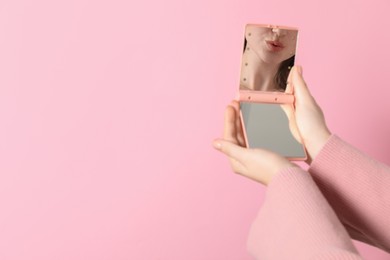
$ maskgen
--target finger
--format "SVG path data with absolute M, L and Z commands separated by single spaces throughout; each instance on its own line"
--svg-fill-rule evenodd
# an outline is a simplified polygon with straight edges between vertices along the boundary
M 217 140 L 214 140 L 212 144 L 213 144 L 214 148 L 224 153 L 228 157 L 230 165 L 234 173 L 243 174 L 246 172 L 246 168 L 245 167 L 241 162 L 234 158 L 230 157 L 226 151 L 226 147 L 223 151 L 222 148 L 222 144 L 223 140 L 219 139 L 215 139 Z M 224 146 L 225 148 L 225 145 Z
M 295 139 L 300 143 L 302 143 L 299 132 L 296 122 L 295 117 L 295 113 L 292 104 L 281 104 L 281 107 L 287 116 L 289 124 L 290 131 Z
M 292 72 L 294 68 L 294 66 L 290 71 L 287 79 L 287 83 L 285 91 L 285 93 L 293 94 L 292 81 L 292 74 L 293 74 Z
M 294 66 L 291 73 L 291 82 L 293 86 L 294 90 L 294 94 L 297 102 L 311 101 L 313 99 L 308 88 L 306 83 L 303 78 L 302 73 L 302 67 L 300 66 Z
M 223 139 L 217 139 L 213 141 L 213 147 L 220 151 L 229 157 L 229 158 L 233 159 L 242 164 L 244 161 L 246 156 L 248 156 L 248 149 L 242 147 L 236 144 Z
M 235 114 L 235 121 L 236 127 L 240 126 L 240 105 L 238 101 L 234 100 L 233 100 L 230 105 L 234 108 Z
M 292 116 L 294 112 L 293 107 L 292 108 L 291 104 L 281 104 L 280 106 L 281 108 L 285 113 L 289 121 L 293 120 L 292 119 Z
M 230 105 L 233 107 L 234 107 L 235 113 L 235 119 L 236 133 L 236 137 L 239 145 L 245 147 L 245 141 L 244 136 L 243 129 L 241 121 L 240 112 L 240 105 L 238 101 L 232 101 Z
M 239 101 L 235 100 L 232 100 L 230 104 L 235 110 L 236 111 L 238 112 L 240 108 L 240 106 Z
M 225 140 L 235 143 L 238 143 L 236 135 L 235 116 L 235 112 L 233 107 L 229 105 L 225 110 L 224 125 L 224 134 L 223 136 Z
M 243 128 L 241 126 L 241 122 L 239 122 L 239 126 L 240 125 L 237 129 L 238 129 L 237 132 L 237 140 L 239 145 L 243 147 L 246 147 L 246 142 L 244 137 Z

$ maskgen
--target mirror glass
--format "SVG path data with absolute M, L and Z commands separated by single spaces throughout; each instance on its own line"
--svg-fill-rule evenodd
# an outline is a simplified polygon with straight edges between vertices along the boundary
M 242 58 L 242 62 L 240 78 L 240 90 L 247 90 L 281 92 L 285 92 L 287 79 L 289 73 L 294 64 L 297 42 L 298 30 L 284 27 L 269 25 L 247 25 L 245 30 L 244 45 Z
M 240 105 L 242 119 L 246 136 L 247 144 L 248 148 L 261 148 L 270 150 L 288 158 L 297 159 L 307 157 L 303 145 L 296 139 L 300 140 L 298 133 L 293 134 L 294 131 L 291 129 L 286 106 L 293 106 L 290 104 L 269 104 L 257 103 L 241 102 Z

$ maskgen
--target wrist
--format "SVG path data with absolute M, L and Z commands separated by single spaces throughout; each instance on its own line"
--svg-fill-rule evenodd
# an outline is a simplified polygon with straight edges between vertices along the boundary
M 313 161 L 322 149 L 327 142 L 328 140 L 331 136 L 332 135 L 330 131 L 326 129 L 322 132 L 317 134 L 316 136 L 317 137 L 312 140 L 308 140 L 305 144 L 307 150 L 308 156 L 309 157 L 307 161 L 309 165 Z
M 285 170 L 289 168 L 293 168 L 298 167 L 299 169 L 299 166 L 287 160 L 283 162 L 281 162 L 275 165 L 274 169 L 272 170 L 270 175 L 268 175 L 268 179 L 267 177 L 264 183 L 267 187 L 269 184 L 273 179 L 276 176 Z

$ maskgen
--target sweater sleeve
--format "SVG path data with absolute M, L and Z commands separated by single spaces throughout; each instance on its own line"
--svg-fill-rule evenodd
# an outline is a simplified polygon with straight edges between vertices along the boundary
M 268 186 L 265 201 L 250 230 L 247 246 L 250 253 L 257 259 L 276 259 L 280 260 L 287 259 L 299 259 L 303 260 L 308 259 L 323 260 L 338 259 L 352 260 L 362 259 L 357 252 L 353 245 L 350 237 L 345 229 L 309 174 L 300 168 L 296 167 L 292 167 L 284 170 L 276 175 Z
M 322 193 L 336 213 L 352 238 L 371 244 L 384 250 L 390 253 L 390 168 L 387 166 L 371 158 L 345 142 L 333 134 L 312 163 L 309 171 Z

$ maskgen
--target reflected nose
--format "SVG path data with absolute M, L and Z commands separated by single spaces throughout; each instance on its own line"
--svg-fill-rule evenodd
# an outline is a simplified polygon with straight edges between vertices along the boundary
M 282 36 L 286 35 L 286 31 L 276 27 L 277 28 L 272 28 L 272 32 L 276 34 L 278 37 L 282 37 Z

